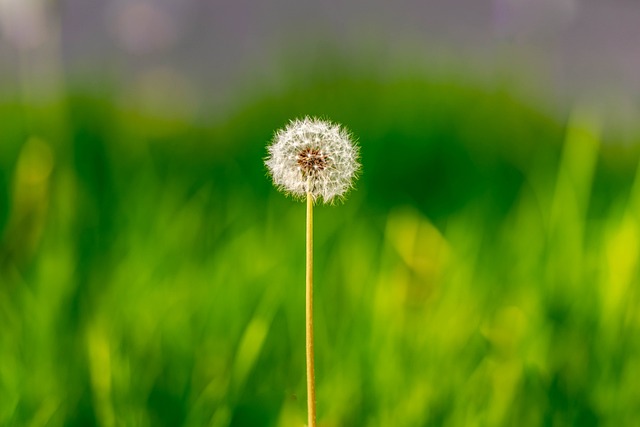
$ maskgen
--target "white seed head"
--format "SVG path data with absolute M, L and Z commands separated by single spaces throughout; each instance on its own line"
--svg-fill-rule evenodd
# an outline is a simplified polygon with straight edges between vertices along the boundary
M 269 156 L 264 161 L 278 189 L 297 198 L 303 199 L 309 193 L 316 201 L 321 197 L 324 203 L 330 203 L 337 197 L 342 198 L 352 186 L 360 168 L 358 148 L 354 145 L 349 134 L 343 127 L 327 121 L 307 117 L 291 121 L 285 128 L 277 131 L 273 141 L 268 148 Z

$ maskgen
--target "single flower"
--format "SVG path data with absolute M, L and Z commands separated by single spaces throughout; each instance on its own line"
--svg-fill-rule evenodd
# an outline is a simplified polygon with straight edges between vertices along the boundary
M 303 200 L 309 193 L 315 201 L 322 197 L 323 203 L 329 203 L 344 196 L 351 187 L 360 169 L 358 147 L 354 144 L 348 131 L 339 125 L 314 118 L 305 117 L 304 119 L 291 121 L 285 128 L 276 132 L 273 142 L 268 148 L 269 155 L 265 161 L 277 189 Z

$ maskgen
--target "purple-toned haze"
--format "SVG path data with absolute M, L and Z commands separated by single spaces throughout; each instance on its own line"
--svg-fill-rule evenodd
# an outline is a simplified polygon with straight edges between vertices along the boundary
M 498 75 L 518 82 L 532 80 L 537 91 L 555 102 L 596 99 L 626 115 L 635 116 L 640 108 L 640 2 L 633 0 L 398 0 L 354 0 L 350 1 L 282 0 L 268 1 L 224 0 L 62 0 L 55 2 L 32 0 L 0 0 L 0 86 L 10 86 L 27 67 L 30 73 L 48 72 L 38 55 L 51 57 L 51 50 L 59 57 L 65 74 L 86 76 L 92 73 L 108 77 L 140 92 L 139 98 L 162 104 L 162 95 L 153 89 L 159 85 L 168 87 L 167 101 L 175 105 L 176 96 L 185 105 L 195 105 L 207 98 L 212 104 L 222 106 L 233 97 L 234 90 L 248 82 L 268 83 L 278 79 L 289 65 L 279 60 L 285 56 L 299 54 L 309 61 L 320 48 L 337 47 L 356 62 L 363 54 L 380 59 L 381 66 L 388 70 L 396 63 L 419 64 L 428 67 L 452 67 L 462 64 L 469 73 L 492 77 Z

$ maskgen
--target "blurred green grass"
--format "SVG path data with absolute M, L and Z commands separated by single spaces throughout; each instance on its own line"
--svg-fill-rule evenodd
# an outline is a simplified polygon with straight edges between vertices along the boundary
M 0 425 L 13 426 L 301 426 L 305 418 L 304 315 L 304 206 L 275 192 L 261 162 L 273 131 L 300 114 L 320 115 L 345 124 L 361 140 L 363 175 L 345 205 L 316 209 L 316 348 L 319 421 L 321 426 L 563 426 L 634 425 L 640 421 L 640 327 L 637 267 L 640 232 L 640 176 L 636 172 L 638 149 L 604 139 L 598 115 L 579 106 L 566 117 L 557 118 L 511 95 L 508 87 L 487 88 L 457 79 L 429 78 L 418 74 L 383 78 L 340 70 L 328 75 L 321 70 L 307 80 L 293 81 L 283 90 L 248 97 L 237 110 L 217 119 L 154 116 L 119 103 L 110 94 L 71 89 L 62 101 L 35 105 L 5 96 L 0 104 Z

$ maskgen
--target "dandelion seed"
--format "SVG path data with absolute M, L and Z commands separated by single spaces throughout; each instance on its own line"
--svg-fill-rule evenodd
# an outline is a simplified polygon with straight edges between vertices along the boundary
M 324 203 L 331 203 L 336 197 L 341 198 L 351 189 L 360 169 L 358 148 L 354 145 L 349 134 L 342 126 L 326 121 L 307 117 L 300 120 L 293 120 L 283 129 L 277 131 L 272 144 L 268 147 L 269 155 L 265 162 L 276 186 L 282 191 L 303 200 L 309 193 L 314 200 L 322 199 Z

